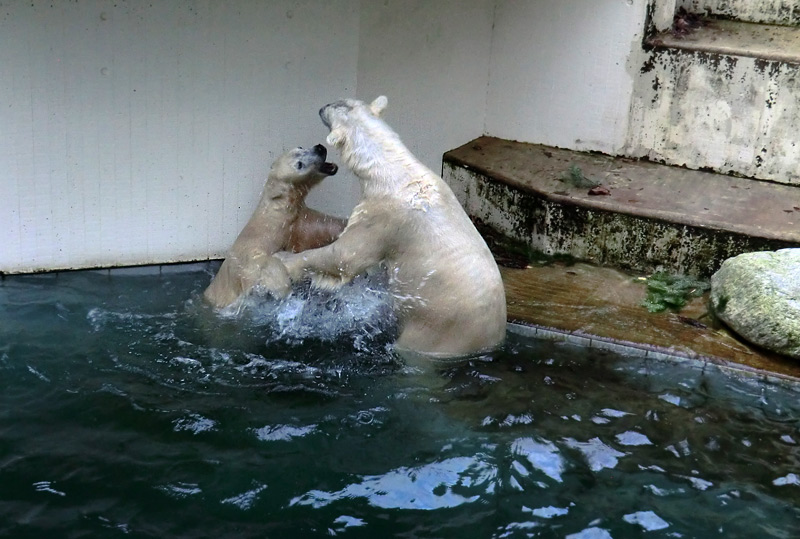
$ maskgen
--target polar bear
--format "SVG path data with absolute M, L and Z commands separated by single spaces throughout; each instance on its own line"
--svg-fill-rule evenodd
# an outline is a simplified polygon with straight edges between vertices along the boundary
M 204 293 L 204 298 L 216 308 L 224 308 L 234 303 L 238 298 L 246 296 L 254 286 L 262 286 L 278 297 L 284 297 L 290 293 L 290 281 L 282 262 L 271 255 L 279 251 L 286 250 L 296 252 L 329 244 L 339 235 L 346 225 L 346 220 L 329 216 L 308 208 L 304 199 L 311 189 L 326 177 L 336 174 L 338 167 L 334 163 L 326 162 L 327 150 L 321 144 L 308 149 L 300 147 L 287 151 L 276 159 L 272 165 L 259 202 L 253 214 L 234 242 L 218 272 Z
M 302 279 L 307 273 L 318 286 L 340 286 L 378 263 L 387 270 L 399 332 L 396 349 L 429 356 L 450 357 L 469 355 L 490 350 L 503 343 L 506 327 L 506 303 L 503 283 L 492 254 L 446 183 L 424 165 L 404 146 L 399 137 L 380 117 L 387 104 L 387 98 L 381 95 L 370 104 L 348 98 L 326 105 L 320 111 L 321 120 L 329 129 L 328 144 L 340 150 L 343 161 L 360 179 L 362 196 L 349 217 L 347 226 L 337 239 L 329 245 L 295 254 L 279 253 L 292 280 Z

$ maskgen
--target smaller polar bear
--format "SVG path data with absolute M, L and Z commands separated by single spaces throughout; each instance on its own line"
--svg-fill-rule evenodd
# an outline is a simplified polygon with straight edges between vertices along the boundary
M 204 293 L 204 298 L 216 308 L 224 308 L 245 296 L 255 287 L 262 287 L 279 297 L 284 297 L 290 293 L 290 281 L 283 264 L 272 255 L 279 251 L 301 251 L 326 245 L 336 239 L 346 225 L 346 220 L 329 216 L 308 208 L 305 204 L 305 199 L 310 190 L 328 176 L 336 174 L 338 167 L 334 163 L 326 162 L 327 150 L 321 144 L 309 149 L 297 148 L 287 151 L 276 159 L 272 165 L 260 200 L 253 214 L 234 242 L 218 272 Z
M 379 117 L 388 101 L 382 96 L 370 104 L 348 99 L 326 105 L 320 111 L 321 120 L 331 130 L 326 142 L 340 150 L 343 160 L 361 181 L 362 196 L 349 218 L 347 226 L 338 239 L 329 245 L 295 254 L 279 253 L 291 278 L 296 281 L 308 273 L 317 286 L 339 286 L 379 263 L 387 269 L 394 310 L 399 325 L 398 350 L 443 357 L 462 356 L 491 350 L 503 342 L 506 329 L 506 303 L 503 283 L 492 254 L 446 183 L 411 154 L 394 131 Z

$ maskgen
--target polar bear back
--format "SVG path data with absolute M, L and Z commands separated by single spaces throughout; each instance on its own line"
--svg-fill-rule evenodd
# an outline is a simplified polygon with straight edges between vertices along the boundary
M 465 215 L 446 209 L 437 208 L 429 211 L 426 216 L 413 216 L 419 221 L 404 229 L 408 235 L 404 250 L 399 250 L 397 258 L 387 258 L 392 286 L 399 310 L 413 309 L 417 314 L 407 319 L 397 347 L 418 348 L 423 340 L 436 341 L 436 347 L 470 351 L 485 348 L 485 342 L 501 342 L 505 334 L 506 316 L 505 294 L 500 274 L 492 255 L 485 243 Z M 434 339 L 430 339 L 430 328 L 436 328 Z
M 343 161 L 361 181 L 362 195 L 340 237 L 330 245 L 284 259 L 291 277 L 296 280 L 305 273 L 346 282 L 375 264 L 383 264 L 389 272 L 389 283 L 400 333 L 396 344 L 398 348 L 429 355 L 454 356 L 478 353 L 497 347 L 505 340 L 506 306 L 503 283 L 492 254 L 446 183 L 417 159 L 405 146 L 397 135 L 380 117 L 388 101 L 382 96 L 369 104 L 353 99 L 344 99 L 322 107 L 320 117 L 330 131 L 326 141 L 340 151 Z

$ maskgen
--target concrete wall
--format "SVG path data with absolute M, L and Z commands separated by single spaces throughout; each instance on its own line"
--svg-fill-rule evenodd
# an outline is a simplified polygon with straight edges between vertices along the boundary
M 412 152 L 434 171 L 441 171 L 443 153 L 483 134 L 486 109 L 485 105 L 493 20 L 494 0 L 410 0 L 386 2 L 362 0 L 358 71 L 358 95 L 368 101 L 381 94 L 388 95 L 389 104 L 384 117 L 398 133 Z
M 632 68 L 627 65 L 631 52 L 640 50 L 646 12 L 646 2 L 642 0 L 601 0 L 588 3 L 583 0 L 546 0 L 530 1 L 498 0 L 496 13 L 487 104 L 486 132 L 497 137 L 581 150 L 596 150 L 613 154 L 624 146 L 627 132 L 627 118 L 633 86 Z
M 442 153 L 482 134 L 584 149 L 615 151 L 624 141 L 631 84 L 629 54 L 640 44 L 647 0 L 500 0 L 386 0 L 238 0 L 114 1 L 48 2 L 35 0 L 0 4 L 0 216 L 0 272 L 151 263 L 221 257 L 251 213 L 273 157 L 287 147 L 320 143 L 326 134 L 315 112 L 322 104 L 347 95 L 369 100 L 382 93 L 390 97 L 386 117 L 413 151 L 433 170 L 440 169 Z M 346 216 L 358 196 L 358 187 L 352 176 L 342 171 L 309 197 L 312 206 Z
M 656 51 L 643 74 L 634 96 L 630 119 L 630 144 L 625 154 L 694 169 L 710 168 L 718 172 L 800 186 L 800 148 L 796 142 L 797 126 L 800 120 L 798 77 L 800 70 L 797 65 L 745 57 L 716 56 L 695 52 Z
M 0 272 L 132 264 L 220 257 L 251 213 L 273 157 L 285 148 L 322 142 L 326 133 L 315 111 L 324 103 L 355 91 L 358 44 L 358 1 L 288 0 L 222 2 L 211 0 L 163 2 L 122 1 L 32 2 L 3 2 L 0 12 L 0 211 L 5 226 L 0 230 Z M 339 176 L 328 185 L 328 208 L 345 215 L 358 188 L 344 179 L 344 196 Z

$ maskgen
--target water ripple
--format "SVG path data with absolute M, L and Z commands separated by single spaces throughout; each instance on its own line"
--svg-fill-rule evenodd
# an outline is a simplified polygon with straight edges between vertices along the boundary
M 457 507 L 461 505 L 475 502 L 480 499 L 480 492 L 484 492 L 491 487 L 497 474 L 496 468 L 474 457 L 456 457 L 413 468 L 401 467 L 382 475 L 364 477 L 361 482 L 348 485 L 339 491 L 331 492 L 313 490 L 292 499 L 288 505 L 293 506 L 308 505 L 318 509 L 338 501 L 356 498 L 363 498 L 372 506 L 387 509 L 431 510 Z M 475 494 L 460 493 L 457 491 L 476 491 Z
M 664 529 L 670 525 L 652 511 L 639 511 L 639 512 L 623 515 L 623 521 L 633 524 L 637 524 L 642 527 L 645 531 L 652 531 Z
M 317 431 L 317 425 L 313 424 L 300 427 L 291 425 L 275 425 L 267 426 L 254 430 L 257 440 L 270 442 L 275 441 L 290 441 L 295 438 L 306 436 Z
M 268 485 L 256 483 L 254 488 L 243 493 L 227 498 L 221 500 L 220 503 L 232 505 L 244 511 L 249 510 L 256 502 L 260 493 L 267 488 Z
M 532 438 L 523 438 L 513 441 L 511 448 L 512 454 L 524 457 L 532 467 L 545 475 L 558 482 L 562 482 L 562 475 L 566 467 L 565 460 L 560 454 L 557 447 L 551 442 L 547 441 L 541 442 L 537 441 Z
M 583 455 L 586 460 L 589 467 L 592 471 L 597 472 L 603 469 L 614 469 L 617 465 L 618 459 L 625 456 L 625 453 L 617 451 L 604 443 L 598 438 L 594 437 L 586 442 L 580 442 L 574 439 L 570 438 L 565 439 L 565 443 L 571 448 L 579 450 Z

